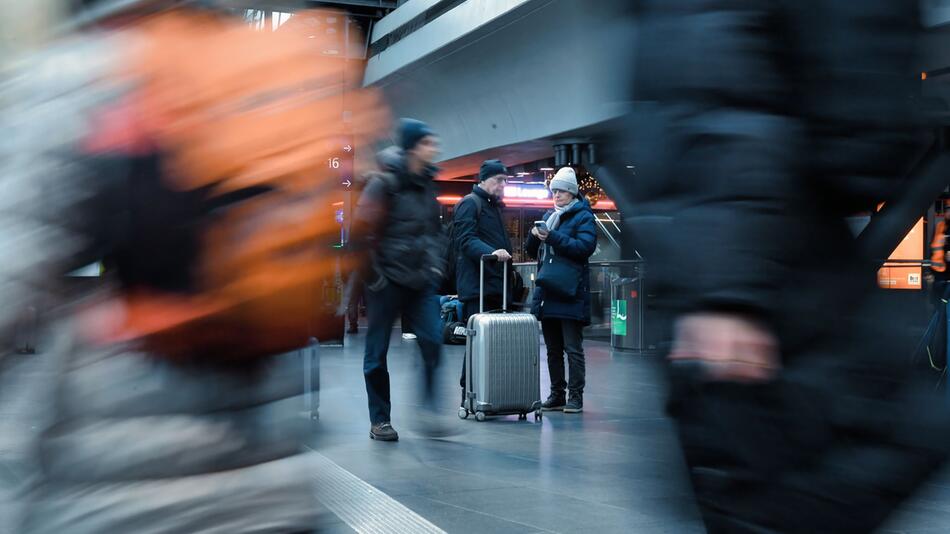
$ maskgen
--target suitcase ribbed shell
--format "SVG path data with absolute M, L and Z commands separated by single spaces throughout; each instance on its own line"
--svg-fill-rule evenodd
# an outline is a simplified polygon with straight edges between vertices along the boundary
M 539 358 L 540 348 L 538 320 L 530 313 L 483 313 L 471 316 L 468 327 L 475 334 L 469 337 L 466 347 L 466 355 L 471 388 L 468 393 L 474 393 L 474 400 L 470 397 L 467 404 L 470 411 L 488 414 L 518 414 L 531 412 L 540 406 L 540 389 Z

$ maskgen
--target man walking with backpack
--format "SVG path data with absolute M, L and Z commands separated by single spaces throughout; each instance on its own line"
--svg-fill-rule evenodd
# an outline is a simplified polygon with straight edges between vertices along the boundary
M 439 152 L 438 138 L 426 124 L 413 119 L 401 119 L 398 129 L 400 146 L 388 149 L 379 158 L 381 171 L 370 176 L 359 202 L 356 218 L 358 246 L 369 253 L 370 267 L 365 277 L 368 327 L 364 357 L 364 372 L 371 423 L 370 438 L 382 441 L 397 441 L 398 434 L 391 424 L 390 386 L 387 356 L 393 324 L 400 315 L 405 316 L 415 333 L 424 363 L 423 405 L 434 414 L 434 375 L 440 359 L 442 342 L 438 304 L 433 292 L 446 272 L 441 253 L 445 246 L 439 219 L 439 207 L 432 181 L 437 169 L 432 165 Z M 438 433 L 431 425 L 424 430 L 431 434 Z
M 456 276 L 459 299 L 463 304 L 463 323 L 479 311 L 480 271 L 481 256 L 491 254 L 499 261 L 485 266 L 485 310 L 501 309 L 502 305 L 503 281 L 507 267 L 503 263 L 511 260 L 511 243 L 506 231 L 502 215 L 503 204 L 502 198 L 507 181 L 507 168 L 498 160 L 485 160 L 481 166 L 479 174 L 479 183 L 473 186 L 473 192 L 467 195 L 457 204 L 454 214 L 452 246 L 456 247 Z M 465 370 L 463 365 L 461 383 L 464 400 Z

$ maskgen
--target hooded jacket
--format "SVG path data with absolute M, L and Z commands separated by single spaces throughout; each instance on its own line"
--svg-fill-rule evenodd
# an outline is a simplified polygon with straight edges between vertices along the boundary
M 389 282 L 418 290 L 433 287 L 441 281 L 445 271 L 442 253 L 446 245 L 439 220 L 440 209 L 432 180 L 438 169 L 431 165 L 420 176 L 407 171 L 405 153 L 397 147 L 392 147 L 381 152 L 377 157 L 381 170 L 367 176 L 366 186 L 358 204 L 355 222 L 355 249 L 369 252 L 369 265 L 365 279 L 369 289 L 379 289 Z

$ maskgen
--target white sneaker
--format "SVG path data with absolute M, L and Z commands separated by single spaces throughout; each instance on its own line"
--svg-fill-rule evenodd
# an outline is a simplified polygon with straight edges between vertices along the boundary
M 402 335 L 402 339 L 409 340 L 413 340 L 417 338 L 418 337 L 414 334 L 410 333 L 403 333 Z

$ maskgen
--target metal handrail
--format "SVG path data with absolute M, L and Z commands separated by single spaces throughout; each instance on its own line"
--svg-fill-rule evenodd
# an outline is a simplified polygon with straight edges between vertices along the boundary
M 592 323 L 588 335 L 598 332 L 610 332 L 610 321 L 611 287 L 618 280 L 634 276 L 642 276 L 646 268 L 646 262 L 642 259 L 628 260 L 596 261 L 589 263 L 590 270 L 591 314 Z M 526 289 L 533 290 L 534 286 L 534 277 L 537 271 L 537 262 L 518 262 L 512 266 L 522 274 Z
M 644 264 L 647 262 L 642 259 L 637 259 L 633 260 L 610 260 L 589 262 L 589 267 L 605 267 L 626 265 L 639 264 Z M 511 264 L 515 267 L 537 266 L 537 261 L 532 261 L 530 262 L 520 262 Z
M 887 260 L 881 264 L 885 267 L 892 265 L 896 265 L 912 267 L 915 266 L 928 267 L 932 265 L 932 262 L 929 260 L 905 259 L 894 259 L 892 260 Z
M 617 265 L 644 264 L 648 262 L 643 259 L 636 259 L 632 260 L 607 260 L 603 261 L 589 262 L 589 266 L 607 267 Z M 884 261 L 884 265 L 891 264 L 903 264 L 927 266 L 931 265 L 932 261 L 924 259 L 893 259 Z M 531 266 L 536 265 L 536 261 L 524 262 L 513 263 L 513 266 Z

